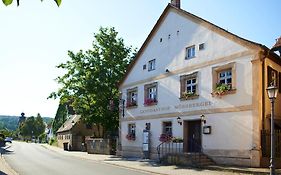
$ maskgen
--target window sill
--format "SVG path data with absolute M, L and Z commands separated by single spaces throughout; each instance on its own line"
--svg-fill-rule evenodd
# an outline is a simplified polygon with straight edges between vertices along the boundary
M 194 57 L 185 57 L 185 60 L 189 60 L 195 58 L 197 56 L 192 56 Z
M 199 97 L 199 95 L 195 94 L 197 95 L 195 95 L 188 97 L 182 97 L 178 98 L 181 100 L 179 101 L 192 100 L 200 98 Z
M 236 93 L 236 89 L 231 89 L 231 90 L 223 92 L 224 93 L 218 94 L 214 92 L 210 93 L 212 94 L 212 97 L 217 97 L 221 98 L 223 96 L 231 94 L 235 94 Z

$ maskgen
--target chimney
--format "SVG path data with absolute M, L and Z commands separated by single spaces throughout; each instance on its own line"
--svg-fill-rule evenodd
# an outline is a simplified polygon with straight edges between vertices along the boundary
M 181 6 L 180 0 L 171 0 L 171 4 L 176 7 L 180 9 L 180 4 Z
M 280 56 L 279 54 L 280 58 L 281 56 L 281 38 L 280 36 L 277 40 L 276 38 L 276 42 L 275 45 L 270 49 L 273 51 L 279 51 Z

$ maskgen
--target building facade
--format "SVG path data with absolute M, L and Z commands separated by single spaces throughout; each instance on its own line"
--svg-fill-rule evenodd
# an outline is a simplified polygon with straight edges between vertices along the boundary
M 201 151 L 219 164 L 241 165 L 255 167 L 262 166 L 262 161 L 267 162 L 264 158 L 262 152 L 262 141 L 261 130 L 269 130 L 270 104 L 266 94 L 266 88 L 272 81 L 277 85 L 281 80 L 281 64 L 280 57 L 264 46 L 244 39 L 229 32 L 203 19 L 181 9 L 178 5 L 169 4 L 164 11 L 139 51 L 136 58 L 129 67 L 125 76 L 119 86 L 122 98 L 125 100 L 124 113 L 120 112 L 120 135 L 122 155 L 126 157 L 143 157 L 148 149 L 150 159 L 157 159 L 157 146 L 167 139 L 171 137 L 183 140 L 182 148 L 184 152 L 192 152 Z M 281 107 L 276 111 L 278 120 L 281 119 Z M 279 94 L 276 105 L 281 105 L 281 94 Z M 149 131 L 148 137 L 144 132 Z M 148 141 L 148 146 L 143 143 Z M 277 79 L 280 74 L 280 81 Z
M 86 142 L 85 137 L 88 136 L 94 136 L 97 131 L 97 129 L 94 124 L 92 125 L 88 125 L 84 123 L 80 120 L 81 116 L 79 115 L 71 115 L 67 121 L 58 129 L 57 134 L 58 146 L 66 150 L 73 151 L 86 151 Z

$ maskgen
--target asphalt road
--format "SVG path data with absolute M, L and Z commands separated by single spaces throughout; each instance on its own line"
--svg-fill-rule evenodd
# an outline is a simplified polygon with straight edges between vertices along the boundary
M 45 148 L 40 145 L 32 143 L 17 142 L 13 142 L 4 155 L 7 162 L 13 169 L 21 175 L 146 175 L 146 173 L 124 168 L 92 161 L 64 155 L 54 152 Z

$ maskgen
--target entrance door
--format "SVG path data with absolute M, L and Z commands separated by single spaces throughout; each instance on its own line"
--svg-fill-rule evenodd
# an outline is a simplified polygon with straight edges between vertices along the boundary
M 201 152 L 201 121 L 199 120 L 195 120 L 197 121 L 187 121 L 185 127 L 188 127 L 184 130 L 188 133 L 185 133 L 185 141 L 186 139 L 185 145 L 186 143 L 185 151 L 190 152 Z

